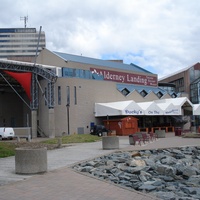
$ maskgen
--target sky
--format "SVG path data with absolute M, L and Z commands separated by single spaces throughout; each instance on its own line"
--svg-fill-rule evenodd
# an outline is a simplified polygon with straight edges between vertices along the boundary
M 155 74 L 158 74 L 158 78 L 162 78 L 182 69 L 193 65 L 200 61 L 200 0 L 118 0 L 50 0 L 46 1 L 38 0 L 1 0 L 0 13 L 0 28 L 24 28 L 24 23 L 23 18 L 28 15 L 27 28 L 36 28 L 39 32 L 40 25 L 46 36 L 46 48 L 52 51 L 55 51 L 94 58 L 109 60 L 122 60 L 127 64 L 133 63 Z

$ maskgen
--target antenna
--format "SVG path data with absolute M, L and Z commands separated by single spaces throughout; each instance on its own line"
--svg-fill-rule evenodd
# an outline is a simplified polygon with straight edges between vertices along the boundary
M 28 18 L 28 16 L 23 16 L 25 17 L 20 17 L 20 20 L 24 20 L 24 26 L 26 29 Z

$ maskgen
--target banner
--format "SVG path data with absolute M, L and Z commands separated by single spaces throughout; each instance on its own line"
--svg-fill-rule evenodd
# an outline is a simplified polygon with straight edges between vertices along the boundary
M 4 69 L 4 72 L 12 77 L 16 80 L 18 81 L 25 91 L 30 101 L 31 101 L 31 82 L 32 74 L 29 72 L 17 72 L 5 71 Z

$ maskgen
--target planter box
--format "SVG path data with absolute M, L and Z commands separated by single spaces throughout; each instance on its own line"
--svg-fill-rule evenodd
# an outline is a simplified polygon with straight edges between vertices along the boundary
M 16 148 L 15 151 L 16 151 L 15 156 L 15 172 L 18 174 L 31 174 L 42 173 L 47 171 L 47 148 Z

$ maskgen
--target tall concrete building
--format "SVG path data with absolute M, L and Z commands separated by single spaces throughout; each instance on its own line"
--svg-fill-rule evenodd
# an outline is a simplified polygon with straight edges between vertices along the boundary
M 34 28 L 0 28 L 0 59 L 5 59 L 22 61 L 33 62 L 36 55 L 36 51 L 40 52 L 46 45 L 45 36 L 45 32 L 41 31 L 41 33 Z M 39 41 L 38 43 L 38 39 L 39 37 Z

